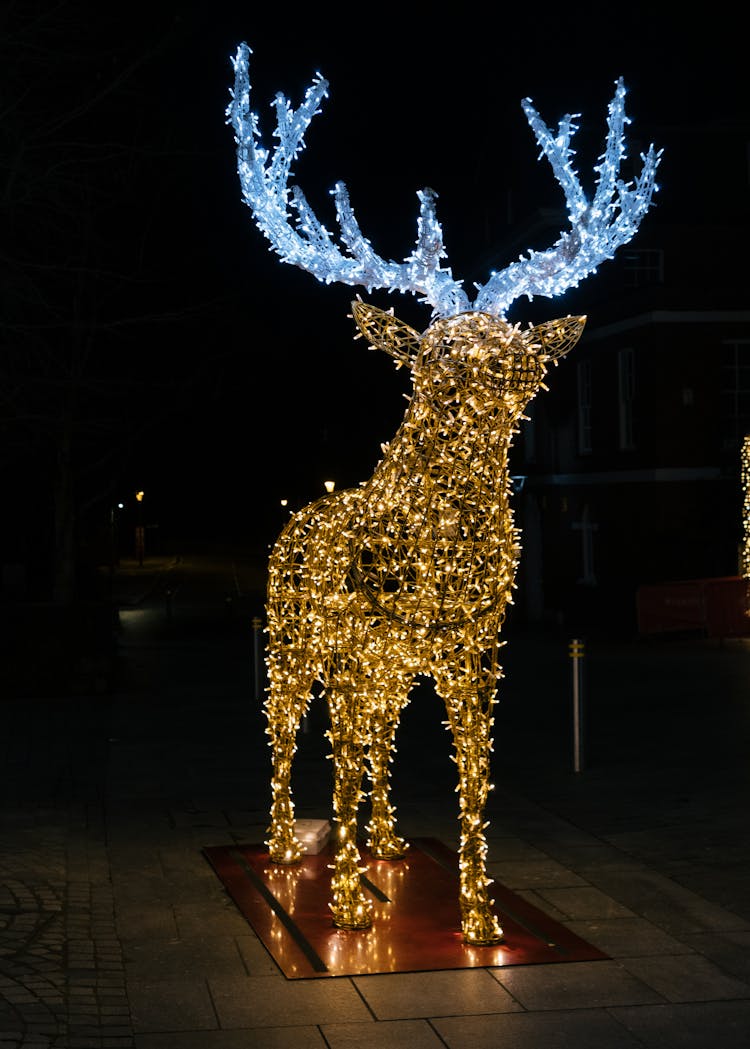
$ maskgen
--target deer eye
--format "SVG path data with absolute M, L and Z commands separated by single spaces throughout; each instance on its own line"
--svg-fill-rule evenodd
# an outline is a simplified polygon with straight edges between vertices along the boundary
M 513 385 L 520 391 L 531 393 L 536 391 L 543 377 L 544 371 L 541 360 L 535 355 L 524 353 L 513 356 Z
M 504 390 L 530 394 L 536 392 L 544 373 L 542 365 L 538 357 L 525 351 L 505 353 L 498 355 L 489 370 Z

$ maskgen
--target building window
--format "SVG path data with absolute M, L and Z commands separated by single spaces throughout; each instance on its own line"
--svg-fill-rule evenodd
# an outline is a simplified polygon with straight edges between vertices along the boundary
M 619 450 L 630 450 L 635 447 L 633 429 L 634 370 L 634 353 L 632 349 L 625 349 L 618 352 L 618 406 L 619 428 Z
M 591 423 L 592 384 L 591 377 L 591 360 L 578 361 L 577 368 L 578 425 L 578 454 L 590 454 L 592 450 Z
M 739 449 L 745 436 L 750 430 L 750 340 L 725 341 L 722 348 L 721 391 L 721 409 L 722 443 L 725 450 L 733 451 Z
M 578 583 L 590 586 L 598 585 L 594 565 L 594 535 L 598 529 L 598 525 L 591 521 L 590 507 L 587 502 L 583 508 L 581 520 L 573 523 L 572 528 L 581 533 L 581 574 L 578 579 Z
M 622 260 L 625 288 L 636 288 L 663 283 L 664 277 L 664 254 L 662 249 L 628 249 L 623 252 Z
M 523 425 L 523 429 L 524 451 L 525 461 L 530 463 L 536 461 L 536 413 L 534 404 L 532 402 L 527 408 L 525 414 L 525 421 Z

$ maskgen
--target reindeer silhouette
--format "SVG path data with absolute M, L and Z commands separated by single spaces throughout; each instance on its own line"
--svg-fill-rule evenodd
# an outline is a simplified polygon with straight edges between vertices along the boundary
M 402 858 L 408 844 L 396 834 L 395 811 L 389 799 L 389 770 L 395 734 L 417 674 L 430 676 L 445 705 L 457 763 L 460 825 L 459 892 L 463 940 L 472 945 L 494 944 L 503 937 L 488 894 L 484 813 L 490 783 L 493 713 L 501 670 L 499 661 L 500 633 L 521 550 L 512 512 L 508 456 L 524 408 L 543 386 L 547 369 L 578 342 L 586 317 L 566 317 L 523 330 L 504 319 L 508 308 L 519 296 L 553 296 L 576 284 L 633 237 L 651 202 L 660 155 L 650 146 L 634 184 L 617 179 L 624 148 L 624 84 L 619 80 L 609 110 L 606 150 L 599 162 L 596 195 L 588 201 L 572 168 L 570 142 L 577 125 L 566 115 L 553 136 L 527 99 L 521 105 L 565 195 L 571 228 L 547 252 L 533 252 L 490 277 L 472 304 L 442 262 L 445 253 L 432 190 L 421 190 L 417 246 L 401 264 L 379 258 L 360 231 L 342 182 L 333 190 L 343 252 L 315 216 L 299 188 L 287 186 L 292 164 L 328 84 L 317 75 L 296 112 L 281 94 L 275 98 L 278 144 L 271 155 L 260 145 L 257 116 L 250 111 L 249 47 L 240 44 L 234 62 L 235 86 L 227 113 L 235 132 L 241 186 L 256 223 L 283 261 L 310 271 L 318 280 L 418 294 L 432 309 L 432 323 L 422 335 L 396 317 L 357 298 L 351 305 L 359 335 L 411 370 L 413 390 L 404 419 L 370 479 L 357 488 L 328 494 L 292 516 L 275 544 L 269 562 L 267 613 L 269 687 L 265 707 L 273 764 L 269 856 L 274 863 L 295 863 L 304 851 L 294 832 L 291 774 L 298 728 L 317 686 L 327 699 L 333 764 L 333 811 L 336 833 L 330 905 L 335 926 L 357 930 L 372 924 L 372 907 L 361 885 L 357 819 L 366 768 L 371 782 L 368 848 L 377 858 Z

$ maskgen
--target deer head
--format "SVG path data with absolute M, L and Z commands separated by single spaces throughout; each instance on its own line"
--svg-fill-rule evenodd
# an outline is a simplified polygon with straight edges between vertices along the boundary
M 249 47 L 241 43 L 234 58 L 235 86 L 226 116 L 234 128 L 241 190 L 256 222 L 282 260 L 310 272 L 321 281 L 410 293 L 432 307 L 432 320 L 477 310 L 502 319 L 517 298 L 554 297 L 573 287 L 633 238 L 656 190 L 655 174 L 662 154 L 652 146 L 641 156 L 642 169 L 633 182 L 625 183 L 618 176 L 624 156 L 625 86 L 620 78 L 608 111 L 608 129 L 604 152 L 595 168 L 598 177 L 593 200 L 587 197 L 574 170 L 571 143 L 578 116 L 565 115 L 554 133 L 543 123 L 529 99 L 521 103 L 539 145 L 565 195 L 570 226 L 547 251 L 533 252 L 490 276 L 471 302 L 462 286 L 440 262 L 446 258 L 441 227 L 436 217 L 436 194 L 427 187 L 418 192 L 420 208 L 415 249 L 401 264 L 378 257 L 360 230 L 344 183 L 337 183 L 332 193 L 340 232 L 340 247 L 314 214 L 300 188 L 288 184 L 293 162 L 304 145 L 303 137 L 329 86 L 318 73 L 296 111 L 280 93 L 275 97 L 277 146 L 271 155 L 260 143 L 258 117 L 250 110 Z
M 390 354 L 399 365 L 408 365 L 413 375 L 415 396 L 435 404 L 439 411 L 454 402 L 461 405 L 461 413 L 470 417 L 472 412 L 486 412 L 492 406 L 502 408 L 505 428 L 514 423 L 543 384 L 548 365 L 566 354 L 580 338 L 586 317 L 569 317 L 544 323 L 525 331 L 489 313 L 473 311 L 437 319 L 423 336 L 390 313 L 358 300 L 352 304 L 352 313 L 360 332 L 373 346 Z

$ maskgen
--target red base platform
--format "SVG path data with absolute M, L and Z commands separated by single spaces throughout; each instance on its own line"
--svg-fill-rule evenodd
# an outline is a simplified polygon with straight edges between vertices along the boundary
M 458 855 L 433 838 L 413 838 L 405 860 L 379 861 L 361 847 L 364 885 L 373 897 L 374 922 L 370 929 L 354 931 L 334 927 L 329 909 L 332 850 L 330 845 L 317 855 L 307 855 L 297 864 L 288 866 L 271 863 L 266 846 L 248 845 L 206 847 L 202 851 L 223 885 L 287 978 L 343 976 L 604 959 L 609 957 L 497 882 L 489 886 L 494 908 L 504 932 L 504 942 L 493 946 L 473 947 L 463 943 L 458 898 Z

